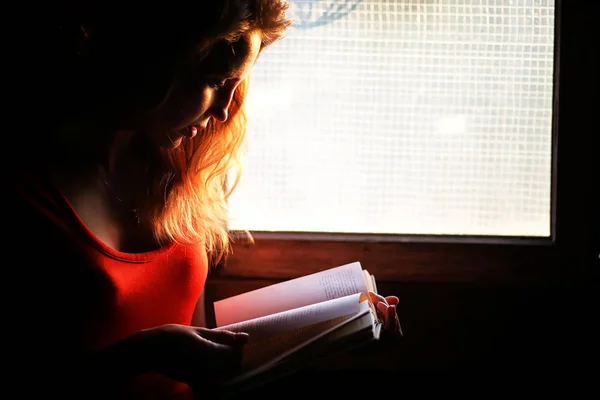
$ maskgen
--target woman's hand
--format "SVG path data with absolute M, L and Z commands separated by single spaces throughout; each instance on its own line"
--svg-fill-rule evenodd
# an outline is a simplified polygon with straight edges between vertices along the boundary
M 399 302 L 399 298 L 395 296 L 388 296 L 384 297 L 369 290 L 369 296 L 371 301 L 375 306 L 383 322 L 383 333 L 388 336 L 395 335 L 403 335 L 398 316 L 396 311 L 396 307 Z
M 244 345 L 249 337 L 246 333 L 236 333 L 229 331 L 186 326 L 172 324 L 141 331 L 129 338 L 134 340 L 135 354 L 138 354 L 142 369 L 146 372 L 158 372 L 170 378 L 191 384 L 195 384 L 204 381 L 214 382 L 225 376 L 238 370 L 241 366 Z

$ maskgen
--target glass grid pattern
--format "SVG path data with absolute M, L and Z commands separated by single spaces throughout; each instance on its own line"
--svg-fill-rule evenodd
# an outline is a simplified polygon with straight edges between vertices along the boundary
M 550 236 L 551 142 L 553 112 L 554 0 L 418 0 L 290 1 L 290 13 L 295 22 L 285 39 L 263 52 L 253 71 L 248 101 L 249 127 L 242 180 L 230 200 L 231 228 L 266 231 L 375 233 L 394 234 Z

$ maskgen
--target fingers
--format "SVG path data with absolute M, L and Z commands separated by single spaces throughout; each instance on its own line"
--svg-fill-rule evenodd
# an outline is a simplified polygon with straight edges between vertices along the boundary
M 383 320 L 383 327 L 385 331 L 390 331 L 390 324 L 394 322 L 395 316 L 394 318 L 395 312 L 395 306 L 390 306 L 382 302 L 377 302 L 376 307 L 381 316 Z
M 395 296 L 388 296 L 384 298 L 380 296 L 376 297 L 371 296 L 378 302 L 375 303 L 377 310 L 380 314 L 383 320 L 383 330 L 388 333 L 398 334 L 402 335 L 402 331 L 396 309 L 396 306 L 398 302 L 398 298 Z
M 376 293 L 369 291 L 368 294 L 371 301 L 375 306 L 380 315 L 383 320 L 383 330 L 388 333 L 403 335 L 402 329 L 399 320 L 396 309 L 396 307 L 399 303 L 399 298 L 396 296 L 388 296 L 384 297 Z
M 220 344 L 230 346 L 242 346 L 247 343 L 249 336 L 246 332 L 234 332 L 226 330 L 216 329 L 197 328 L 197 333 L 202 337 L 210 341 Z
M 385 327 L 386 331 L 394 335 L 403 335 L 402 329 L 400 323 L 396 309 L 396 305 L 391 305 L 387 307 L 386 313 L 387 311 L 386 318 L 386 326 Z
M 231 371 L 240 367 L 243 359 L 244 344 L 247 339 L 248 334 L 239 334 L 229 331 L 214 330 L 203 328 L 199 328 L 196 338 L 198 342 L 198 346 L 191 346 L 190 351 L 195 348 L 196 352 L 191 359 L 203 359 L 209 364 L 212 371 Z
M 371 291 L 368 292 L 368 293 L 370 300 L 373 304 L 377 304 L 381 302 L 384 304 L 388 304 L 387 303 L 386 299 L 382 296 L 378 294 Z
M 375 304 L 379 302 L 383 302 L 384 304 L 391 305 L 395 305 L 395 306 L 399 304 L 399 298 L 396 296 L 388 296 L 384 297 L 378 294 L 371 291 L 369 291 L 369 296 L 371 301 Z
M 387 308 L 386 312 L 387 312 L 386 318 L 387 326 L 387 330 L 391 332 L 395 332 L 397 330 L 395 324 L 396 326 L 396 309 L 395 305 L 391 305 Z
M 399 298 L 396 296 L 386 296 L 385 299 L 386 300 L 388 305 L 392 305 L 397 306 L 399 303 Z

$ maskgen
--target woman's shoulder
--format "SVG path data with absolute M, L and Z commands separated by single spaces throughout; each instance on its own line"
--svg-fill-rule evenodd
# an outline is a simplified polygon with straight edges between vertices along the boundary
M 40 171 L 23 170 L 13 174 L 7 195 L 8 199 L 12 206 L 20 210 L 31 209 L 51 209 L 57 207 L 62 196 L 59 190 L 48 173 Z
M 5 198 L 8 203 L 7 211 L 11 214 L 10 224 L 13 231 L 26 233 L 30 235 L 33 231 L 42 234 L 54 234 L 57 228 L 63 230 L 77 225 L 77 219 L 61 191 L 49 173 L 44 171 L 27 171 L 23 170 L 12 175 L 12 183 Z

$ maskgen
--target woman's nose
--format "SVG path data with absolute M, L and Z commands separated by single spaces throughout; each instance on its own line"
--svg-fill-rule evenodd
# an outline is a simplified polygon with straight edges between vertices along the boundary
M 216 120 L 220 122 L 223 122 L 227 121 L 228 117 L 228 108 L 218 107 L 213 107 L 210 113 L 212 117 Z
M 223 122 L 227 121 L 228 117 L 228 111 L 232 101 L 234 93 L 234 90 L 230 90 L 225 93 L 217 98 L 213 106 L 210 110 L 210 115 L 218 121 Z

